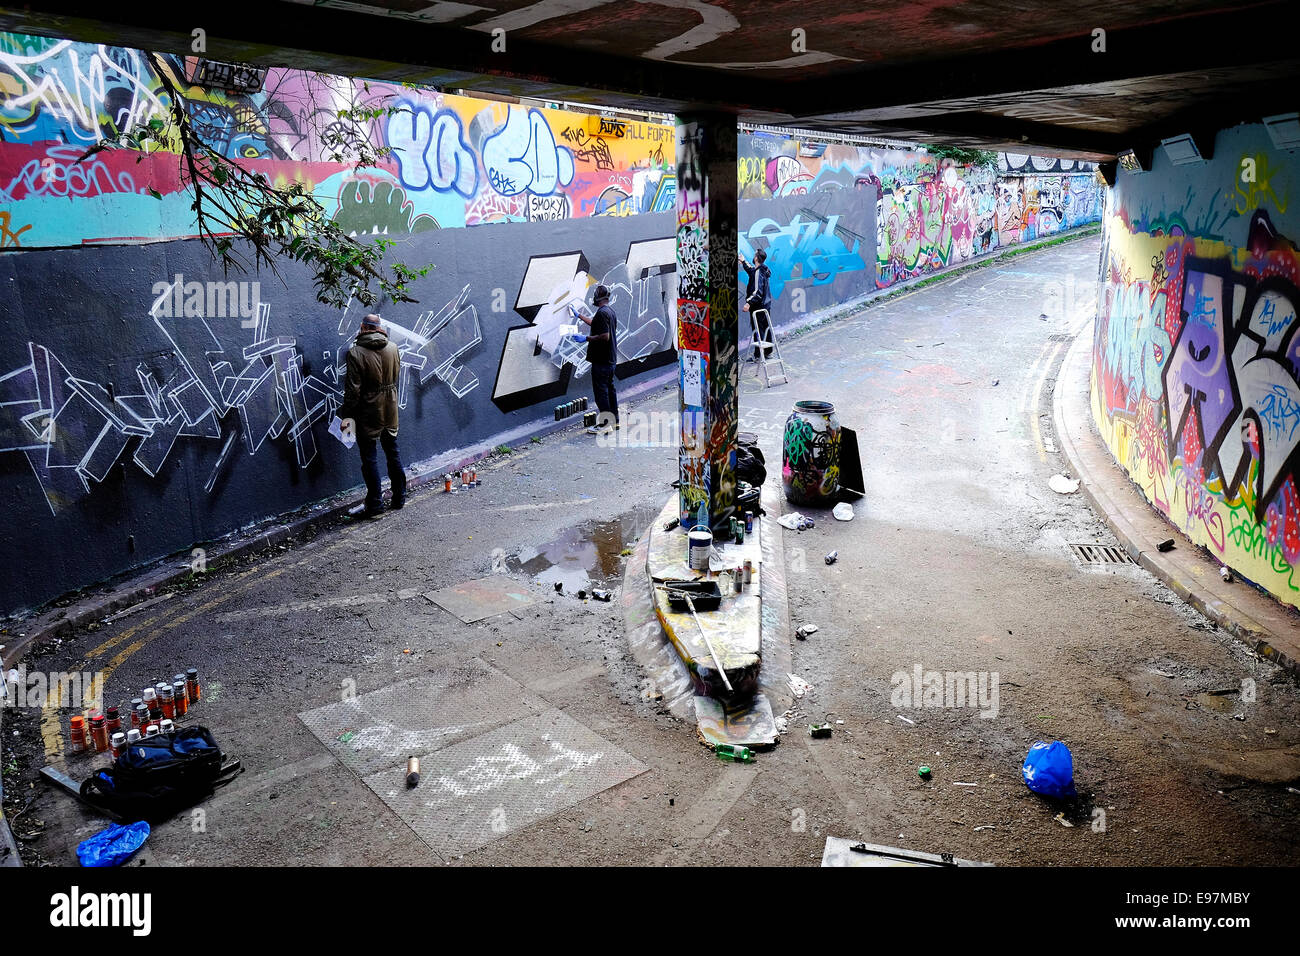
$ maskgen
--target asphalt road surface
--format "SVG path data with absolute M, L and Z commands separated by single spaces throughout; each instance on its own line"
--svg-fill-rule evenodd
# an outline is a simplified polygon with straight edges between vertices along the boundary
M 997 261 L 790 338 L 782 347 L 793 382 L 763 390 L 747 365 L 742 372 L 741 428 L 758 434 L 778 482 L 782 426 L 795 399 L 828 399 L 859 436 L 867 492 L 854 520 L 785 535 L 791 619 L 820 629 L 793 647 L 794 672 L 812 685 L 780 743 L 750 766 L 720 762 L 646 690 L 646 675 L 629 650 L 620 603 L 578 600 L 579 587 L 622 587 L 625 555 L 671 493 L 676 447 L 605 447 L 575 428 L 481 464 L 482 487 L 452 496 L 429 487 L 377 521 L 342 523 L 259 559 L 206 576 L 147 607 L 35 651 L 28 670 L 106 670 L 109 703 L 190 665 L 201 669 L 206 696 L 194 714 L 247 769 L 200 809 L 156 827 L 142 854 L 149 864 L 818 864 L 828 834 L 1007 865 L 1285 864 L 1300 859 L 1300 764 L 1300 699 L 1291 681 L 1217 630 L 1137 566 L 1083 566 L 1068 544 L 1113 540 L 1080 495 L 1056 495 L 1047 480 L 1064 469 L 1050 431 L 1051 389 L 1068 340 L 1093 314 L 1100 238 L 1092 237 Z M 394 722 L 429 705 L 428 679 L 452 702 L 434 717 L 459 764 L 429 758 L 417 795 L 448 825 L 486 811 L 491 828 L 458 840 L 422 840 L 420 819 L 336 757 L 352 730 L 317 736 L 299 716 L 356 696 L 384 702 Z M 13 710 L 5 718 L 6 800 L 28 863 L 75 863 L 75 845 L 105 824 L 36 778 L 47 760 L 84 777 L 88 763 L 66 757 L 66 713 Z M 1026 750 L 1038 739 L 1068 743 L 1082 800 L 1068 809 L 1032 795 L 1019 777 Z M 534 603 L 468 625 L 424 595 L 484 577 L 520 584 Z M 977 674 L 986 692 L 973 703 L 935 695 L 901 699 L 919 672 Z M 674 417 L 676 388 L 655 393 L 629 410 Z M 582 775 L 615 757 L 631 768 L 621 784 Z M 829 719 L 832 739 L 809 739 L 807 723 Z M 426 747 L 427 736 L 392 747 Z

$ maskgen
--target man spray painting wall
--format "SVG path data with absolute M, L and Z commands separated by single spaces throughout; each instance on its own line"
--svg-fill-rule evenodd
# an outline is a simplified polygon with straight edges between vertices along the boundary
M 764 357 L 771 354 L 772 335 L 770 313 L 772 301 L 770 290 L 771 271 L 766 264 L 767 253 L 761 249 L 755 253 L 754 264 L 750 263 L 742 254 L 738 253 L 738 259 L 747 277 L 746 300 L 742 308 L 750 314 L 752 329 L 758 333 L 759 340 L 765 344 L 761 347 Z M 756 346 L 753 351 L 753 358 L 756 362 L 760 357 L 760 347 Z

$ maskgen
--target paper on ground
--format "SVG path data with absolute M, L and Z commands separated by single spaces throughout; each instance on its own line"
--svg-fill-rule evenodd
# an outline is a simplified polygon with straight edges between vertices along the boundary
M 342 430 L 342 420 L 336 415 L 332 419 L 328 428 L 328 433 L 339 440 L 345 447 L 350 448 L 354 447 L 356 442 L 355 433 L 344 434 Z

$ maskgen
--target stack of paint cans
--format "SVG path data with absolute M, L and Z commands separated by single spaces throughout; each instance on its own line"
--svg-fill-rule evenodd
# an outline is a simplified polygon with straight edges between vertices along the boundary
M 74 753 L 90 752 L 109 753 L 115 760 L 133 743 L 142 738 L 175 733 L 178 722 L 188 716 L 202 697 L 198 669 L 190 668 L 185 672 L 176 674 L 169 680 L 161 680 L 146 688 L 127 705 L 128 723 L 123 724 L 120 706 L 108 706 L 103 713 L 96 711 L 87 719 L 84 714 L 73 714 L 70 723 L 70 750 Z
M 559 421 L 579 412 L 586 412 L 588 405 L 588 400 L 585 396 L 555 407 L 555 421 Z

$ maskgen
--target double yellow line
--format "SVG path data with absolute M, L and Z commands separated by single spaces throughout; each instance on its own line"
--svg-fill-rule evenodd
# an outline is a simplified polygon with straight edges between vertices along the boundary
M 307 562 L 353 542 L 353 535 L 360 529 L 346 526 L 340 539 L 272 572 L 257 567 L 234 575 L 227 593 L 199 605 L 184 613 L 168 618 L 166 612 L 157 613 L 128 627 L 119 634 L 105 641 L 87 653 L 87 663 L 92 662 L 121 647 L 102 667 L 97 685 L 102 690 L 119 667 L 139 650 L 188 621 L 233 599 L 253 586 L 273 579 Z M 60 694 L 51 693 L 47 698 L 41 713 L 40 730 L 48 762 L 60 767 L 63 762 L 64 745 L 59 700 Z M 382 530 L 379 525 L 367 530 L 365 537 L 372 537 Z M 102 699 L 89 702 L 92 709 L 103 710 Z M 146 630 L 159 621 L 164 622 L 152 630 Z

